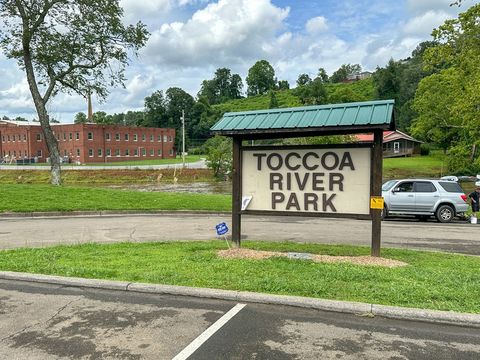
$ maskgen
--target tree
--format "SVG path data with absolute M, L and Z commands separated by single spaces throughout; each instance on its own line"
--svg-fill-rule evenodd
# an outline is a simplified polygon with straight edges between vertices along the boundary
M 275 72 L 273 68 L 268 61 L 264 60 L 260 60 L 255 63 L 249 70 L 246 80 L 248 88 L 247 92 L 248 96 L 261 95 L 266 94 L 270 90 L 274 89 L 276 84 L 275 76 Z
M 437 72 L 421 80 L 415 98 L 414 107 L 418 114 L 412 127 L 420 134 L 430 136 L 432 140 L 441 144 L 444 149 L 450 148 L 454 150 L 449 153 L 449 164 L 466 164 L 475 165 L 480 172 L 480 158 L 472 149 L 479 145 L 480 133 L 480 75 L 479 69 L 480 59 L 480 4 L 476 4 L 460 15 L 455 19 L 448 20 L 438 28 L 433 31 L 432 35 L 437 44 L 426 49 L 424 55 L 424 60 L 427 70 Z M 437 116 L 435 124 L 429 117 L 433 115 L 434 110 Z M 440 92 L 443 96 L 436 95 L 435 90 Z M 472 155 L 465 157 L 468 152 Z M 456 170 L 460 169 L 455 165 Z
M 90 92 L 96 93 L 100 99 L 105 99 L 108 93 L 107 86 L 124 85 L 124 69 L 128 61 L 127 50 L 132 50 L 135 54 L 145 43 L 149 34 L 142 23 L 126 26 L 122 23 L 123 12 L 118 0 L 98 1 L 74 0 L 34 0 L 30 1 L 12 0 L 0 0 L 0 16 L 4 22 L 0 32 L 0 46 L 9 58 L 16 60 L 21 69 L 25 71 L 31 94 L 50 154 L 51 166 L 51 183 L 57 185 L 61 184 L 60 157 L 57 141 L 50 126 L 49 115 L 46 107 L 51 98 L 59 92 L 74 93 L 85 96 Z
M 108 124 L 110 123 L 109 120 L 107 113 L 103 111 L 99 111 L 94 113 L 93 114 L 93 122 L 97 124 Z
M 168 88 L 165 94 L 166 120 L 166 126 L 175 128 L 176 132 L 176 136 L 175 145 L 177 149 L 180 147 L 182 135 L 181 130 L 182 125 L 181 123 L 182 109 L 185 113 L 186 121 L 186 141 L 189 141 L 189 127 L 188 125 L 192 118 L 192 111 L 195 101 L 193 97 L 182 89 L 177 87 Z
M 225 102 L 229 100 L 241 98 L 241 94 L 243 85 L 240 75 L 236 74 L 231 74 L 231 70 L 227 68 L 220 68 L 216 70 L 213 80 L 205 80 L 202 82 L 201 89 L 198 94 L 199 98 L 204 98 L 208 100 L 210 104 L 217 104 Z
M 280 80 L 277 85 L 277 89 L 281 91 L 290 89 L 290 85 L 287 80 Z
M 297 86 L 302 86 L 310 84 L 312 80 L 309 75 L 304 73 L 299 75 L 298 78 L 296 82 Z
M 272 90 L 270 90 L 269 94 L 270 100 L 269 105 L 269 109 L 278 108 L 279 106 L 278 101 L 276 97 L 275 92 Z
M 347 79 L 349 75 L 357 74 L 357 73 L 361 72 L 362 68 L 359 64 L 343 64 L 338 70 L 333 73 L 329 80 L 333 83 L 337 83 L 342 82 Z
M 81 112 L 80 112 L 76 114 L 74 118 L 74 123 L 76 124 L 80 124 L 87 123 L 87 117 L 85 113 Z
M 223 137 L 216 135 L 208 140 L 205 144 L 206 159 L 206 163 L 209 168 L 213 170 L 214 176 L 218 178 L 224 178 L 230 174 L 232 169 L 232 146 L 231 139 Z
M 154 127 L 167 127 L 167 118 L 166 101 L 162 91 L 157 91 L 146 97 L 144 101 L 145 113 L 144 120 L 141 126 Z
M 295 95 L 298 96 L 302 104 L 307 105 L 318 105 L 325 104 L 327 101 L 328 95 L 327 97 L 327 92 L 323 83 L 318 77 L 313 81 L 312 81 L 306 85 L 298 86 L 295 90 Z
M 319 68 L 317 78 L 321 78 L 320 79 L 323 83 L 327 83 L 329 80 L 329 78 L 324 68 Z

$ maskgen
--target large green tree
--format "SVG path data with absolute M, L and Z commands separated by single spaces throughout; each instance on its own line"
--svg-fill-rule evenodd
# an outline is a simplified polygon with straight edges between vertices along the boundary
M 246 80 L 248 87 L 248 91 L 247 89 L 248 96 L 261 95 L 266 94 L 270 90 L 275 89 L 276 85 L 275 72 L 273 68 L 269 62 L 265 60 L 260 60 L 255 63 L 249 70 Z
M 450 129 L 450 132 L 456 132 L 457 136 L 450 141 L 450 145 L 456 148 L 452 153 L 456 153 L 460 156 L 451 163 L 457 163 L 461 162 L 474 164 L 480 171 L 480 160 L 473 151 L 470 158 L 466 160 L 463 155 L 480 144 L 480 8 L 480 4 L 476 4 L 463 13 L 459 14 L 458 18 L 445 21 L 443 25 L 433 31 L 432 36 L 438 44 L 425 50 L 424 59 L 427 70 L 438 72 L 421 80 L 415 99 L 415 107 L 419 115 L 415 122 L 415 128 L 428 128 L 427 118 L 432 108 L 446 109 L 444 113 L 451 116 L 447 122 L 441 119 L 431 126 Z M 437 90 L 444 96 L 439 96 L 431 91 L 426 95 L 419 89 L 437 85 Z
M 143 24 L 125 26 L 122 21 L 123 11 L 117 0 L 0 0 L 0 17 L 4 25 L 0 28 L 0 46 L 8 57 L 16 60 L 21 69 L 25 71 L 30 91 L 44 135 L 50 155 L 51 165 L 51 184 L 61 184 L 60 157 L 57 141 L 50 126 L 47 104 L 59 92 L 76 93 L 85 97 L 89 92 L 96 93 L 100 99 L 106 98 L 109 86 L 124 85 L 124 69 L 128 61 L 127 51 L 131 49 L 134 53 L 145 44 L 148 34 Z
M 231 70 L 227 68 L 218 68 L 216 71 L 213 79 L 203 81 L 199 92 L 197 96 L 208 100 L 210 104 L 218 104 L 229 100 L 241 98 L 241 96 L 243 85 L 240 75 L 236 74 L 231 74 Z

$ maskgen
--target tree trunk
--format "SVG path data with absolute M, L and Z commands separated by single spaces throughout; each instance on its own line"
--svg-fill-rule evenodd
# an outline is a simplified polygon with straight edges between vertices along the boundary
M 49 98 L 42 98 L 36 81 L 35 74 L 31 57 L 28 39 L 24 34 L 23 43 L 23 48 L 24 52 L 23 56 L 25 69 L 30 90 L 35 106 L 47 146 L 49 153 L 51 168 L 51 185 L 61 185 L 61 177 L 60 156 L 58 148 L 58 144 L 50 125 L 48 113 L 45 105 Z

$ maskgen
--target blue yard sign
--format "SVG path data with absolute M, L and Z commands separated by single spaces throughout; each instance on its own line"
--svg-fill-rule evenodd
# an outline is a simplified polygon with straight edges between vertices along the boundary
M 225 235 L 229 230 L 227 224 L 224 222 L 221 223 L 217 225 L 216 226 L 217 235 L 220 236 Z

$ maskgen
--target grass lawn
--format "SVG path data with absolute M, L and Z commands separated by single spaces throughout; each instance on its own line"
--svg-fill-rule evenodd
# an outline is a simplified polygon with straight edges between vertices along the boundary
M 231 197 L 226 195 L 174 193 L 128 191 L 122 190 L 64 186 L 56 187 L 45 185 L 25 185 L 21 184 L 11 185 L 5 184 L 0 186 L 0 193 L 2 197 L 0 204 L 0 212 L 62 211 L 85 210 L 154 210 L 231 211 Z
M 445 155 L 440 151 L 433 151 L 427 156 L 405 157 L 383 159 L 383 163 L 384 179 L 414 178 L 417 177 L 437 178 L 448 174 L 446 167 Z
M 90 278 L 214 288 L 315 297 L 319 298 L 355 301 L 398 306 L 480 313 L 480 258 L 476 257 L 439 253 L 391 249 L 383 249 L 382 256 L 407 262 L 410 266 L 397 268 L 385 268 L 344 264 L 326 264 L 282 258 L 273 258 L 265 260 L 225 259 L 217 257 L 216 250 L 226 248 L 225 242 L 219 240 L 207 242 L 88 244 L 47 248 L 0 251 L 0 270 Z M 361 247 L 287 243 L 244 242 L 243 246 L 260 250 L 295 251 L 334 255 L 369 255 L 369 248 Z

